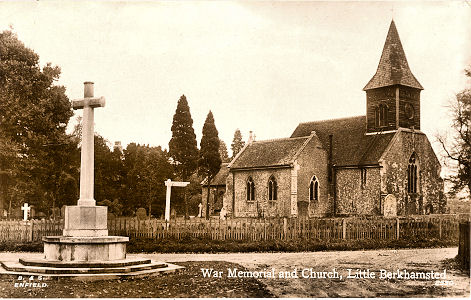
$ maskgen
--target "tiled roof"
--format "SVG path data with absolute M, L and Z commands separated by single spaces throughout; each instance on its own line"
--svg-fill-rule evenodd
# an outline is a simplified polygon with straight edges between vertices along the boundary
M 376 134 L 370 135 L 365 135 L 366 129 L 366 116 L 353 117 L 304 123 L 300 123 L 291 136 L 293 138 L 309 135 L 314 130 L 322 143 L 325 150 L 329 151 L 329 135 L 333 134 L 333 163 L 338 166 L 349 166 L 377 164 L 379 159 L 394 135 L 395 133 Z
M 211 186 L 217 186 L 226 185 L 226 179 L 229 173 L 228 163 L 222 163 L 219 171 L 211 182 Z M 207 186 L 207 181 L 208 180 L 204 179 L 201 184 L 204 186 Z
M 419 89 L 424 89 L 412 73 L 409 67 L 394 21 L 392 21 L 389 29 L 380 60 L 376 73 L 364 88 L 363 90 L 368 90 L 391 85 L 399 84 Z
M 234 160 L 230 169 L 267 167 L 272 167 L 288 165 L 292 163 L 297 153 L 310 137 L 308 133 L 307 136 L 296 138 L 289 138 L 261 141 L 255 141 L 248 145 L 246 147 L 240 154 L 238 158 Z

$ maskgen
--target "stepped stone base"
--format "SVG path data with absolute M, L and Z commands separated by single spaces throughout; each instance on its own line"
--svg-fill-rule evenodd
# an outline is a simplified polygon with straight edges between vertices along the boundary
M 112 279 L 127 277 L 134 277 L 147 276 L 177 271 L 184 268 L 179 266 L 162 262 L 158 262 L 142 259 L 127 259 L 104 263 L 99 261 L 78 263 L 74 262 L 52 261 L 43 259 L 39 260 L 20 259 L 19 262 L 1 262 L 0 275 L 8 275 L 39 276 L 56 278 L 63 277 L 75 278 L 83 280 Z
M 126 258 L 126 243 L 130 239 L 127 237 L 112 236 L 90 237 L 78 237 L 56 236 L 52 236 L 48 237 L 43 237 L 45 259 L 55 261 L 102 261 L 121 260 Z

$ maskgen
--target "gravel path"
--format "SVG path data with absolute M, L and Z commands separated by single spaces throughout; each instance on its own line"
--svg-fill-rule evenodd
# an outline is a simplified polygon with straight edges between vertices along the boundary
M 238 267 L 229 267 L 217 264 L 218 261 L 239 264 L 238 271 L 243 267 L 250 271 L 268 274 L 272 272 L 276 278 L 257 278 L 262 285 L 258 290 L 265 297 L 273 296 L 278 297 L 470 297 L 470 285 L 469 276 L 454 268 L 450 260 L 456 256 L 458 248 L 438 248 L 436 249 L 378 250 L 364 251 L 342 251 L 287 253 L 243 253 L 209 254 L 132 254 L 127 256 L 137 256 L 176 263 L 180 262 L 197 261 L 202 262 L 191 270 L 203 281 L 193 282 L 193 289 L 199 289 L 199 285 L 205 282 L 209 284 L 219 282 L 221 278 L 205 278 L 199 269 L 203 268 L 212 269 L 223 274 L 222 278 L 228 278 L 229 272 Z M 382 269 L 394 273 L 397 269 L 411 273 L 443 272 L 446 268 L 446 281 L 429 280 L 395 279 L 379 278 Z M 310 271 L 319 272 L 333 272 L 333 268 L 343 278 L 304 278 L 303 275 L 311 275 Z M 0 253 L 0 260 L 14 260 L 20 257 L 43 256 L 39 253 Z M 360 269 L 360 278 L 347 278 L 349 268 L 354 273 Z M 365 278 L 366 271 L 375 272 L 375 278 Z M 279 278 L 280 271 L 292 278 Z M 247 297 L 247 291 L 239 296 L 232 294 L 233 297 Z M 253 278 L 241 277 L 245 280 Z M 208 296 L 204 292 L 200 296 Z M 262 287 L 267 287 L 265 292 Z

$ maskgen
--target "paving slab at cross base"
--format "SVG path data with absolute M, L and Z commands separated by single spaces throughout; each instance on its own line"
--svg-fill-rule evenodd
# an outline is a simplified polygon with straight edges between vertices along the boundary
M 159 262 L 148 259 L 142 259 L 132 258 L 128 259 L 111 261 L 90 261 L 78 262 L 80 261 L 70 262 L 53 261 L 42 259 L 21 259 L 18 261 L 6 261 L 0 262 L 0 275 L 11 276 L 23 275 L 24 276 L 39 276 L 55 278 L 65 277 L 85 280 L 116 279 L 126 277 L 135 277 L 152 276 L 175 271 L 184 268 L 180 266 L 163 262 Z

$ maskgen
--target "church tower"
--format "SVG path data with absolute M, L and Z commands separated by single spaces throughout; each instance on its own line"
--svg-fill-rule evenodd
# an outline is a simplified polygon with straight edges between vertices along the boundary
M 394 22 L 392 20 L 389 29 L 376 73 L 363 89 L 366 93 L 367 99 L 367 111 L 366 115 L 367 123 L 367 133 L 380 132 L 395 130 L 400 127 L 407 128 L 420 129 L 420 92 L 424 89 L 411 72 Z

